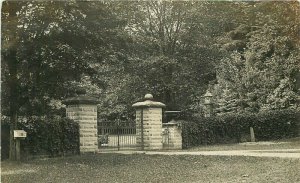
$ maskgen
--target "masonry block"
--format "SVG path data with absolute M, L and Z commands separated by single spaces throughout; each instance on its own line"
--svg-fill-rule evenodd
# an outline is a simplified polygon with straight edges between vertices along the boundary
M 73 97 L 65 100 L 64 103 L 67 105 L 66 110 L 67 117 L 74 120 L 74 121 L 78 122 L 80 129 L 79 128 L 80 147 L 80 151 L 81 153 L 88 152 L 96 152 L 98 149 L 97 125 L 97 103 L 98 103 L 97 99 L 83 95 L 78 95 L 80 96 Z
M 166 149 L 182 149 L 182 140 L 181 129 L 179 123 L 175 122 L 176 121 L 171 121 L 171 122 L 164 124 L 163 125 L 162 131 L 163 137 L 163 148 Z

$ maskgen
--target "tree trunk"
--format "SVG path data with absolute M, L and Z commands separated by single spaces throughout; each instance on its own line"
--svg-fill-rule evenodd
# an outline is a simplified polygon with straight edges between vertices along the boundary
M 17 119 L 18 119 L 17 115 L 19 108 L 19 102 L 18 83 L 18 79 L 17 75 L 18 71 L 17 46 L 17 42 L 18 38 L 17 33 L 17 19 L 18 21 L 17 13 L 22 7 L 20 2 L 9 1 L 4 1 L 2 7 L 3 13 L 8 14 L 7 18 L 6 16 L 2 17 L 3 21 L 3 27 L 10 32 L 8 35 L 6 31 L 5 36 L 11 43 L 8 49 L 2 52 L 3 59 L 2 62 L 3 64 L 7 64 L 9 73 L 7 78 L 8 82 L 9 100 L 9 104 L 10 126 L 10 139 L 9 160 L 16 160 L 16 144 L 13 137 L 13 131 L 17 129 Z
M 10 141 L 9 158 L 11 160 L 15 160 L 16 158 L 16 145 L 13 134 L 14 130 L 17 129 L 17 112 L 13 112 L 13 114 L 11 114 L 10 119 Z
M 19 107 L 18 98 L 19 100 L 19 95 L 17 87 L 18 83 L 17 74 L 17 65 L 18 63 L 16 55 L 16 49 L 12 49 L 7 56 L 8 57 L 3 57 L 5 58 L 7 63 L 8 63 L 9 75 L 9 85 L 8 83 L 9 91 L 9 100 L 10 106 L 9 104 L 10 118 L 10 148 L 9 159 L 11 160 L 15 160 L 16 158 L 16 153 L 15 155 L 16 150 L 15 148 L 16 146 L 15 141 L 13 135 L 13 131 L 17 129 L 17 122 L 18 118 L 17 115 Z

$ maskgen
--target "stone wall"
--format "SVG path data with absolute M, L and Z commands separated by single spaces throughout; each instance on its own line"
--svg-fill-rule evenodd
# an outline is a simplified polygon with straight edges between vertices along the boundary
M 74 120 L 74 121 L 78 122 L 80 130 L 80 152 L 96 152 L 98 149 L 97 127 L 97 106 L 93 104 L 75 104 L 71 105 L 68 105 L 66 109 L 67 117 Z
M 162 140 L 163 145 L 163 149 L 182 149 L 182 134 L 181 136 L 182 131 L 179 123 L 172 121 L 171 122 L 165 123 L 163 125 L 162 130 L 163 142 Z

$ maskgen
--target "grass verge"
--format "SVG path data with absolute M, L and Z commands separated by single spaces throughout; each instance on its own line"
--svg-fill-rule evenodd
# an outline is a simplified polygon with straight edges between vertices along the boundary
M 195 147 L 188 149 L 188 151 L 216 151 L 235 150 L 270 150 L 289 149 L 300 149 L 300 137 L 296 137 L 298 138 L 284 139 L 275 141 L 261 142 L 257 142 L 253 143 L 249 142 L 236 144 L 229 144 L 211 145 Z
M 88 155 L 60 158 L 34 160 L 21 163 L 20 164 L 12 163 L 6 161 L 2 162 L 2 174 L 1 181 L 4 183 L 10 183 L 29 182 L 34 183 L 53 182 L 58 183 L 62 182 L 66 183 L 69 182 L 76 183 L 107 182 L 111 183 L 116 182 L 126 182 L 134 183 L 153 182 L 157 183 L 162 182 L 166 183 L 171 182 L 179 183 L 184 182 L 210 182 L 214 183 L 227 182 L 235 183 L 246 182 L 261 182 L 259 183 L 280 182 L 286 183 L 295 182 L 300 182 L 300 159 L 261 158 L 257 157 L 233 157 L 211 156 L 193 156 L 189 155 L 171 156 L 136 154 L 132 155 L 112 154 L 98 154 L 96 155 Z

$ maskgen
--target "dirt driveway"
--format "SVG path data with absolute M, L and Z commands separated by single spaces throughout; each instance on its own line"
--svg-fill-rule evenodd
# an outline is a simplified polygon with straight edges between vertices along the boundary
M 194 152 L 187 151 L 181 150 L 183 151 L 118 151 L 98 152 L 101 153 L 110 153 L 131 154 L 137 154 L 158 155 L 194 155 L 215 156 L 246 156 L 265 157 L 269 157 L 290 158 L 299 158 L 300 160 L 300 149 L 269 149 L 265 150 L 236 150 L 216 151 L 192 151 Z

